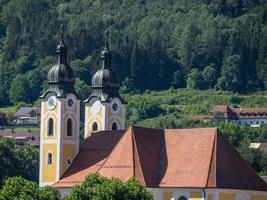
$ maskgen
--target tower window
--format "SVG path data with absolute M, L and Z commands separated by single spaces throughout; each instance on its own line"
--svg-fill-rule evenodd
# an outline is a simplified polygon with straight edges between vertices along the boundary
M 67 121 L 67 136 L 73 136 L 73 128 L 72 121 L 73 120 L 69 119 Z
M 52 118 L 50 118 L 48 122 L 48 131 L 47 135 L 49 136 L 53 136 L 54 134 L 54 122 Z
M 47 164 L 50 165 L 52 164 L 52 161 L 53 157 L 51 152 L 50 151 L 47 155 Z
M 178 199 L 179 200 L 189 200 L 185 197 L 183 196 Z
M 117 124 L 114 122 L 112 125 L 112 130 L 117 130 Z
M 94 131 L 98 131 L 98 126 L 97 122 L 94 122 L 92 125 L 92 130 Z

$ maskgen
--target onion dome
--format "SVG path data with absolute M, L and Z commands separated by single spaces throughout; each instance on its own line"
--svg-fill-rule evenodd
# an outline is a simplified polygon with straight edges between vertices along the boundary
M 108 31 L 105 32 L 106 36 L 105 46 L 101 52 L 100 57 L 102 61 L 102 65 L 101 69 L 96 72 L 92 78 L 92 94 L 85 102 L 89 101 L 91 97 L 97 97 L 102 101 L 109 101 L 113 98 L 116 97 L 120 98 L 119 94 L 118 93 L 120 85 L 120 83 L 117 75 L 111 66 L 112 54 L 109 48 L 108 37 Z
M 54 92 L 59 97 L 65 97 L 67 93 L 75 93 L 74 90 L 75 78 L 73 69 L 68 65 L 67 61 L 67 57 L 68 49 L 64 42 L 64 34 L 63 25 L 61 25 L 61 40 L 59 44 L 56 49 L 56 53 L 58 54 L 58 61 L 49 71 L 47 75 L 47 79 L 49 86 L 49 87 L 48 91 L 43 95 L 44 97 L 46 93 L 50 92 Z

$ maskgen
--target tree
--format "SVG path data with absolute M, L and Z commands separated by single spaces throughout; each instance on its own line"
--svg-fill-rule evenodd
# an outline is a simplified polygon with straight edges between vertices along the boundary
M 91 92 L 91 88 L 82 80 L 78 78 L 76 78 L 75 85 L 74 87 L 79 99 L 86 100 L 84 99 L 88 98 Z
M 203 89 L 204 85 L 204 83 L 201 71 L 200 72 L 197 68 L 193 68 L 188 76 L 187 80 L 186 83 L 187 81 L 187 86 L 188 88 L 197 89 Z
M 27 145 L 20 147 L 16 145 L 14 140 L 8 138 L 0 137 L 0 172 L 1 170 L 0 177 L 0 187 L 2 184 L 3 180 L 7 178 L 8 177 L 17 176 L 21 176 L 30 180 L 37 181 L 38 179 L 39 158 L 39 154 L 37 150 L 33 147 Z
M 31 96 L 30 89 L 26 76 L 21 74 L 18 74 L 12 81 L 9 95 L 12 103 L 15 104 L 19 102 L 23 102 L 27 103 L 31 102 Z
M 217 72 L 214 66 L 215 65 L 210 65 L 206 67 L 205 67 L 203 71 L 203 79 L 205 83 L 205 87 L 208 88 L 213 88 L 215 86 L 218 76 Z
M 185 82 L 184 75 L 180 72 L 182 71 L 177 70 L 179 71 L 175 71 L 173 74 L 172 81 L 172 86 L 175 88 L 181 88 L 185 87 Z
M 240 59 L 241 59 L 239 55 L 233 55 L 226 58 L 225 59 L 222 67 L 222 71 L 221 76 L 218 80 L 217 84 L 219 88 L 219 89 L 224 90 L 234 91 L 238 92 L 242 91 L 242 85 L 240 67 Z
M 59 191 L 56 190 L 50 187 L 39 188 L 37 184 L 37 183 L 29 181 L 20 177 L 11 177 L 13 178 L 8 178 L 5 182 L 3 189 L 0 190 L 0 200 L 15 200 L 13 199 L 20 200 L 59 200 L 61 199 Z
M 151 194 L 133 178 L 129 180 L 125 183 L 116 178 L 108 179 L 97 174 L 93 174 L 86 177 L 85 181 L 80 185 L 74 187 L 71 191 L 70 195 L 65 198 L 65 200 L 69 200 L 92 199 L 97 199 L 101 200 L 102 199 L 119 200 L 123 199 L 134 200 L 138 199 L 147 200 L 152 200 L 153 198 Z

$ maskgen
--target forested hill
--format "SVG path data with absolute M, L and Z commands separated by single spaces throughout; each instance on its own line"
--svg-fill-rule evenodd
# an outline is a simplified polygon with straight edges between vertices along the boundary
M 21 102 L 34 102 L 46 86 L 45 81 L 47 71 L 56 60 L 55 49 L 59 39 L 59 25 L 62 23 L 66 25 L 66 42 L 69 48 L 69 62 L 76 72 L 77 80 L 76 87 L 80 96 L 84 98 L 90 90 L 86 84 L 90 85 L 92 75 L 99 67 L 99 56 L 100 50 L 103 45 L 103 33 L 107 27 L 110 31 L 110 38 L 113 55 L 113 64 L 123 83 L 122 92 L 166 89 L 172 86 L 176 88 L 187 87 L 201 89 L 214 88 L 246 93 L 258 90 L 266 90 L 267 86 L 267 0 L 261 0 L 105 0 L 0 0 L 0 105 Z

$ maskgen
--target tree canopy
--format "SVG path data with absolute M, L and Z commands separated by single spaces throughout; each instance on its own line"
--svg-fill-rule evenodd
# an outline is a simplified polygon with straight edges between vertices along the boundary
M 147 191 L 145 187 L 141 186 L 139 182 L 132 178 L 125 183 L 118 179 L 114 178 L 110 179 L 103 177 L 98 174 L 93 174 L 86 177 L 85 181 L 80 185 L 74 187 L 71 191 L 70 195 L 63 200 L 79 200 L 83 199 L 98 200 L 106 199 L 113 200 L 119 200 L 123 199 L 128 200 L 135 200 L 139 199 L 146 200 L 153 200 L 152 194 Z
M 37 181 L 38 179 L 39 159 L 39 155 L 38 150 L 33 147 L 28 145 L 22 146 L 18 146 L 15 144 L 15 140 L 7 138 L 1 137 L 0 138 L 0 172 L 1 170 L 0 177 L 0 189 L 4 180 L 9 177 L 17 176 L 21 176 L 29 180 Z
M 159 1 L 155 0 L 139 1 L 121 0 L 101 1 L 89 0 L 85 1 L 45 0 L 23 0 L 0 0 L 0 105 L 14 103 L 21 101 L 33 101 L 37 99 L 43 87 L 48 69 L 56 62 L 55 55 L 55 48 L 59 40 L 59 26 L 62 22 L 67 26 L 65 40 L 69 48 L 69 63 L 75 70 L 78 81 L 77 87 L 86 88 L 90 85 L 91 77 L 100 66 L 99 53 L 104 44 L 104 30 L 109 28 L 111 47 L 113 54 L 113 65 L 124 85 L 122 92 L 128 92 L 127 86 L 133 92 L 143 91 L 147 89 L 158 90 L 167 89 L 172 86 L 176 88 L 185 87 L 192 70 L 199 70 L 203 77 L 204 87 L 196 87 L 202 89 L 214 88 L 244 93 L 267 88 L 267 4 L 266 0 L 250 1 L 246 0 L 232 1 L 216 1 L 171 0 Z M 192 87 L 192 81 L 189 81 L 187 86 Z M 25 82 L 24 86 L 19 85 Z M 80 94 L 83 99 L 84 94 Z

